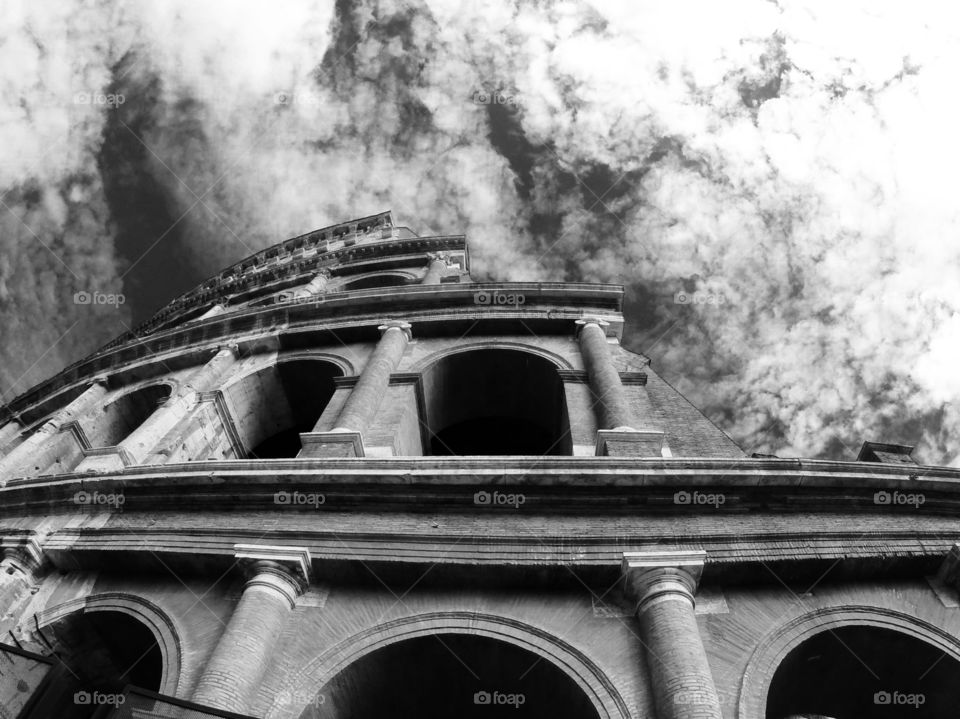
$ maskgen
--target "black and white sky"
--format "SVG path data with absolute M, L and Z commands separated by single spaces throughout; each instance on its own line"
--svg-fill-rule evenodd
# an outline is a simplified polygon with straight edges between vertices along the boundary
M 0 404 L 143 320 L 174 296 L 249 253 L 321 226 L 389 209 L 419 233 L 467 233 L 477 279 L 615 282 L 627 287 L 625 346 L 651 356 L 655 368 L 749 451 L 851 460 L 864 439 L 913 443 L 922 462 L 960 465 L 960 209 L 953 174 L 960 161 L 960 109 L 955 81 L 960 62 L 960 10 L 948 2 L 736 0 L 689 2 L 603 0 L 2 0 L 0 9 Z M 81 291 L 123 295 L 124 304 L 76 305 L 73 295 Z

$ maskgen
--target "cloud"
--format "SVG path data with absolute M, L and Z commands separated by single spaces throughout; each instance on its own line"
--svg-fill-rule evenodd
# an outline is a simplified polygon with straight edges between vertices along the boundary
M 143 319 L 162 301 L 245 254 L 311 228 L 389 208 L 419 232 L 467 232 L 479 278 L 624 282 L 628 289 L 628 346 L 649 353 L 658 369 L 749 449 L 788 455 L 852 457 L 863 439 L 916 442 L 926 462 L 957 461 L 960 389 L 948 368 L 957 348 L 957 211 L 950 180 L 960 156 L 955 134 L 960 109 L 949 87 L 960 56 L 954 11 L 940 4 L 760 2 L 661 4 L 605 1 L 541 3 L 392 0 L 285 3 L 283 13 L 257 2 L 176 2 L 154 4 L 104 2 L 56 11 L 22 5 L 0 50 L 16 61 L 0 63 L 5 100 L 0 131 L 15 151 L 0 173 L 0 185 L 13 189 L 16 216 L 71 257 L 69 274 L 18 229 L 19 248 L 0 267 L 0 319 L 6 332 L 23 334 L 22 317 L 44 315 L 36 343 L 5 365 L 21 368 L 74 319 L 62 292 L 31 300 L 25 277 L 48 271 L 68 290 L 92 283 L 129 291 L 131 320 Z M 123 93 L 127 102 L 116 108 L 63 106 L 63 98 L 80 91 Z M 45 373 L 76 355 L 66 343 L 39 365 Z M 30 159 L 58 139 L 63 152 L 32 167 Z M 679 290 L 712 301 L 676 305 Z M 104 338 L 84 325 L 89 349 Z

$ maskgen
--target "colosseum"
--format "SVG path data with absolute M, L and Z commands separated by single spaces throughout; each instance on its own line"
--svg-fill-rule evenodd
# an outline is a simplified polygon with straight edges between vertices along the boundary
M 0 410 L 0 717 L 14 719 L 155 717 L 293 719 L 564 717 L 575 719 L 954 718 L 960 696 L 960 469 L 919 465 L 910 446 L 865 440 L 858 456 L 841 462 L 746 453 L 656 373 L 648 358 L 622 348 L 624 288 L 594 283 L 474 282 L 464 235 L 421 237 L 387 212 L 317 230 L 258 252 L 174 300 L 144 324 L 25 393 Z

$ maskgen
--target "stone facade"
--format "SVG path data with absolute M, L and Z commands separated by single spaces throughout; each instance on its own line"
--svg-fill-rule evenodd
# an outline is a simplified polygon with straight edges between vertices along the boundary
M 902 445 L 871 443 L 855 462 L 750 457 L 659 376 L 646 358 L 622 348 L 622 288 L 607 285 L 473 282 L 463 236 L 420 237 L 385 213 L 306 234 L 262 251 L 179 298 L 144 325 L 13 401 L 0 415 L 0 627 L 21 687 L 43 694 L 26 675 L 57 656 L 75 698 L 61 716 L 87 717 L 100 697 L 139 697 L 128 683 L 219 716 L 344 717 L 390 712 L 400 716 L 548 716 L 561 707 L 571 716 L 683 719 L 889 716 L 906 704 L 921 719 L 958 700 L 950 673 L 960 668 L 959 470 L 916 465 Z M 885 654 L 938 659 L 921 678 L 880 665 L 860 679 L 851 653 L 867 668 L 877 660 L 864 646 Z M 422 666 L 413 689 L 399 679 Z

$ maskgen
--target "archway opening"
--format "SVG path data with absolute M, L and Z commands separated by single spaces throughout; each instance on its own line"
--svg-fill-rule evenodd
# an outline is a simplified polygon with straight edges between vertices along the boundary
M 423 375 L 426 421 L 429 436 L 426 454 L 451 456 L 484 455 L 570 455 L 572 451 L 567 411 L 562 382 L 555 366 L 544 358 L 524 351 L 503 349 L 480 349 L 450 355 L 433 364 Z
M 407 278 L 401 275 L 389 274 L 378 274 L 360 278 L 347 283 L 341 289 L 344 291 L 349 291 L 385 287 L 400 286 L 407 283 Z
M 822 632 L 803 642 L 788 654 L 775 673 L 769 689 L 766 712 L 767 719 L 780 719 L 823 716 L 832 719 L 889 719 L 906 716 L 918 719 L 952 716 L 960 702 L 960 662 L 942 652 L 939 648 L 905 633 L 878 627 L 855 625 Z
M 104 697 L 120 694 L 128 683 L 155 692 L 160 690 L 163 678 L 163 657 L 155 636 L 143 622 L 123 612 L 110 611 L 75 612 L 42 629 L 42 633 L 63 665 L 55 690 L 56 716 L 65 719 L 89 719 L 108 702 Z
M 328 682 L 300 714 L 300 719 L 360 719 L 364 717 L 390 716 L 396 719 L 494 719 L 499 716 L 514 719 L 553 719 L 560 716 L 572 719 L 598 719 L 598 713 L 588 697 L 575 681 L 547 659 L 528 650 L 503 641 L 475 635 L 444 633 L 401 641 L 372 652 L 354 662 Z
M 334 378 L 342 375 L 342 369 L 328 361 L 303 359 L 280 362 L 253 374 L 227 388 L 223 393 L 232 410 L 239 438 L 248 451 L 248 459 L 293 458 L 301 450 L 300 433 L 312 431 L 334 393 Z
M 116 446 L 142 424 L 164 402 L 171 396 L 171 387 L 166 384 L 157 384 L 144 387 L 124 395 L 104 407 L 102 413 L 96 419 L 92 427 L 86 428 L 88 438 L 93 446 L 98 447 Z

